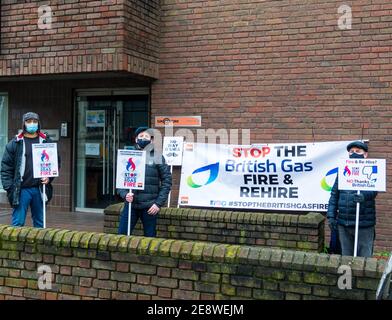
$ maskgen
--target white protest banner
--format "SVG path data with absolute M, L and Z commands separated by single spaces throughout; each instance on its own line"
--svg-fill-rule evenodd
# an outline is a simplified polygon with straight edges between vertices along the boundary
M 41 178 L 58 177 L 59 175 L 58 164 L 57 143 L 43 143 L 41 144 L 32 144 L 33 171 L 34 178 Z
M 339 159 L 347 156 L 346 146 L 351 141 L 339 141 L 335 142 L 303 143 L 269 144 L 260 144 L 249 146 L 228 145 L 220 144 L 185 143 L 184 147 L 179 200 L 180 205 L 187 206 L 233 208 L 304 211 L 326 211 L 330 196 L 330 192 L 337 176 Z
M 45 178 L 58 177 L 59 175 L 58 162 L 57 143 L 43 143 L 41 144 L 32 144 L 33 175 L 34 178 Z M 46 186 L 47 185 L 43 184 L 43 192 L 42 196 L 43 206 L 43 228 L 46 228 L 46 199 L 47 201 L 46 192 Z
M 164 137 L 163 146 L 163 155 L 166 161 L 167 165 L 172 166 L 181 166 L 182 164 L 183 145 L 184 137 L 178 136 L 180 137 Z
M 145 175 L 146 155 L 145 151 L 133 150 L 122 150 L 118 150 L 117 165 L 116 188 L 122 189 L 126 189 L 143 190 L 145 186 L 144 184 L 145 180 Z
M 338 188 L 341 190 L 349 190 L 372 191 L 386 191 L 386 163 L 385 159 L 346 159 L 341 161 L 339 168 L 339 173 Z

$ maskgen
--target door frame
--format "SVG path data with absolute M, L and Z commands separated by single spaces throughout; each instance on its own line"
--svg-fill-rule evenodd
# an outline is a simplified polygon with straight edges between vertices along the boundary
M 7 144 L 9 140 L 8 133 L 8 127 L 9 117 L 8 119 L 9 111 L 9 93 L 5 91 L 0 91 L 0 95 L 5 97 L 5 105 L 6 107 L 1 116 L 2 117 L 4 118 L 5 122 L 5 128 L 2 129 L 5 129 L 5 140 Z M 1 183 L 0 186 L 0 192 L 1 194 L 5 194 L 6 192 L 2 187 Z M 3 152 L 3 150 L 0 151 Z
M 136 87 L 132 88 L 96 88 L 78 89 L 74 89 L 72 94 L 73 98 L 73 115 L 72 138 L 72 166 L 71 173 L 72 171 L 71 198 L 71 207 L 72 211 L 77 212 L 81 212 L 99 213 L 103 214 L 104 209 L 88 208 L 80 208 L 76 207 L 76 172 L 75 168 L 76 164 L 76 146 L 77 148 L 76 136 L 77 111 L 77 107 L 78 97 L 94 96 L 107 96 L 111 97 L 116 96 L 122 96 L 127 95 L 131 96 L 138 95 L 147 95 L 148 97 L 147 107 L 148 117 L 148 125 L 151 126 L 151 87 Z

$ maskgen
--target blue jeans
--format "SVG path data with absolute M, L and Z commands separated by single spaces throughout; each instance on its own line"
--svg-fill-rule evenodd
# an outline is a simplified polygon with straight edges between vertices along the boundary
M 43 205 L 42 196 L 40 191 L 38 187 L 34 187 L 32 188 L 21 188 L 20 196 L 19 201 L 19 206 L 13 209 L 12 218 L 12 226 L 24 226 L 25 224 L 26 216 L 29 205 L 31 208 L 32 218 L 34 227 L 41 228 L 43 227 Z
M 131 222 L 130 233 L 131 235 L 137 222 L 140 218 L 142 222 L 144 231 L 144 236 L 149 237 L 156 237 L 156 231 L 157 215 L 151 215 L 147 213 L 149 208 L 145 209 L 134 209 L 132 206 L 131 211 Z M 128 227 L 128 202 L 125 202 L 125 204 L 121 214 L 119 228 L 117 233 L 127 235 Z
M 374 227 L 359 228 L 358 235 L 358 246 L 357 251 L 358 249 L 357 256 L 360 257 L 373 257 L 373 245 L 375 234 L 375 227 Z M 350 256 L 354 255 L 355 227 L 346 227 L 338 225 L 339 236 L 342 249 L 342 255 Z

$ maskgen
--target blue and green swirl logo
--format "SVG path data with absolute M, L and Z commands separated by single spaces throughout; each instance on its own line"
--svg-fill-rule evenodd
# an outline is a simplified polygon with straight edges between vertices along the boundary
M 219 169 L 219 162 L 213 164 L 211 164 L 197 169 L 193 171 L 191 175 L 187 178 L 187 184 L 192 188 L 198 188 L 204 186 L 195 183 L 192 178 L 192 176 L 198 173 L 204 172 L 206 171 L 210 171 L 210 173 L 209 177 L 207 181 L 204 185 L 207 185 L 215 181 L 218 175 Z
M 332 190 L 333 184 L 332 185 L 332 186 L 327 183 L 326 178 L 331 175 L 339 173 L 338 172 L 338 167 L 336 167 L 327 172 L 326 176 L 321 180 L 321 185 L 322 189 L 323 189 L 329 192 Z

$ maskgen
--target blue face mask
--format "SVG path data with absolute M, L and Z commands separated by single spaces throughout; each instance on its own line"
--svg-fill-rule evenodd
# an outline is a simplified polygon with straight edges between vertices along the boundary
M 349 158 L 356 159 L 362 159 L 364 158 L 364 154 L 360 154 L 353 152 L 355 153 L 350 154 L 349 157 Z
M 26 130 L 28 133 L 32 134 L 38 131 L 38 123 L 32 123 L 30 124 L 25 124 Z
M 149 144 L 151 143 L 151 140 L 143 139 L 137 139 L 137 143 L 140 148 L 143 149 Z

